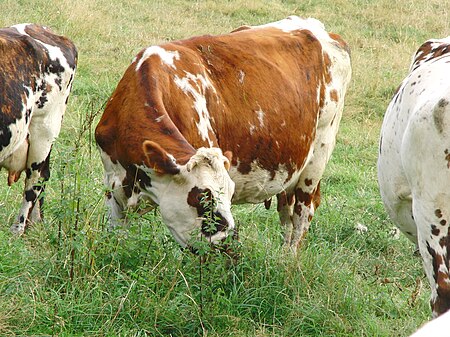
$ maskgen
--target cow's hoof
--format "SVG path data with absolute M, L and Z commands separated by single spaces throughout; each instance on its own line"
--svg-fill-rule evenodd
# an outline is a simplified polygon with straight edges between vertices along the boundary
M 14 235 L 18 235 L 19 236 L 24 234 L 24 230 L 25 230 L 24 226 L 23 226 L 19 224 L 14 224 L 10 227 L 10 230 Z

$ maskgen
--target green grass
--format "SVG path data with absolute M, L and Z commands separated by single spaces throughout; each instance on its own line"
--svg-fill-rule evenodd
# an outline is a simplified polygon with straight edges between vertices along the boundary
M 8 188 L 5 183 L 0 186 L 0 288 L 0 335 L 11 336 L 395 336 L 407 336 L 430 317 L 429 290 L 419 258 L 413 255 L 414 247 L 403 236 L 396 240 L 390 233 L 393 225 L 387 217 L 380 200 L 376 178 L 377 143 L 382 117 L 392 94 L 407 72 L 412 54 L 425 39 L 450 35 L 449 9 L 442 0 L 391 0 L 251 1 L 134 0 L 124 1 L 100 0 L 45 0 L 30 1 L 2 0 L 1 27 L 28 21 L 44 24 L 73 39 L 79 49 L 79 67 L 61 134 L 53 148 L 52 173 L 46 192 L 45 221 L 31 228 L 22 238 L 12 237 L 8 229 L 18 213 L 23 182 Z M 280 19 L 291 14 L 317 17 L 331 30 L 341 34 L 352 48 L 353 77 L 335 151 L 322 182 L 322 201 L 308 235 L 296 257 L 282 248 L 282 233 L 274 205 L 268 212 L 262 205 L 249 205 L 232 208 L 240 228 L 240 259 L 233 264 L 225 256 L 214 255 L 208 263 L 200 263 L 199 258 L 181 250 L 163 224 L 156 211 L 140 216 L 131 213 L 129 233 L 106 231 L 104 202 L 103 170 L 92 136 L 103 106 L 134 55 L 145 46 L 199 34 L 225 33 L 243 24 L 258 24 Z M 362 235 L 354 229 L 357 224 L 368 226 L 368 232 Z M 0 176 L 6 183 L 6 173 Z

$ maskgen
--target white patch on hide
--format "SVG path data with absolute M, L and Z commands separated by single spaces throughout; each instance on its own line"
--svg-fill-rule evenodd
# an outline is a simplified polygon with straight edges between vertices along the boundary
M 304 19 L 297 16 L 289 16 L 288 18 L 278 21 L 262 25 L 256 26 L 252 26 L 252 28 L 264 28 L 271 27 L 276 28 L 288 33 L 297 30 L 308 30 L 312 32 L 318 39 L 325 41 L 332 41 L 325 29 L 324 25 L 319 20 L 312 18 L 308 18 Z
M 260 127 L 263 128 L 264 126 L 264 117 L 265 113 L 263 112 L 261 108 L 257 111 L 256 111 L 259 123 L 260 123 Z
M 215 90 L 208 78 L 200 74 L 196 75 L 186 72 L 186 77 L 182 78 L 175 76 L 174 81 L 179 88 L 187 95 L 190 95 L 193 99 L 193 106 L 198 115 L 199 119 L 196 123 L 199 133 L 203 140 L 207 141 L 210 147 L 212 147 L 213 143 L 209 136 L 209 131 L 213 132 L 210 120 L 210 115 L 207 106 L 207 101 L 205 95 L 207 89 L 213 89 L 214 93 Z
M 160 57 L 162 63 L 171 67 L 175 69 L 174 60 L 178 60 L 180 59 L 179 52 L 177 51 L 171 52 L 173 51 L 167 51 L 161 47 L 159 46 L 149 46 L 144 52 L 136 66 L 136 71 L 138 71 L 147 58 L 148 58 L 153 55 L 156 55 Z M 137 61 L 136 58 L 132 61 L 134 62 Z
M 298 171 L 293 174 L 289 180 L 287 180 L 289 175 L 285 165 L 279 165 L 274 177 L 272 177 L 272 173 L 262 168 L 255 162 L 251 162 L 251 171 L 247 174 L 242 174 L 238 171 L 239 161 L 237 166 L 232 167 L 230 171 L 230 176 L 235 183 L 235 192 L 233 196 L 233 203 L 237 204 L 246 203 L 259 203 L 285 190 L 292 189 L 297 182 L 301 171 Z
M 239 81 L 242 85 L 244 82 L 245 74 L 243 70 L 239 70 Z

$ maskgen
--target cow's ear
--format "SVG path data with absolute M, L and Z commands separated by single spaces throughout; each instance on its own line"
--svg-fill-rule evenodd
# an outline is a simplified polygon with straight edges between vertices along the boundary
M 226 170 L 229 171 L 231 167 L 232 159 L 233 154 L 232 153 L 231 151 L 226 151 L 223 153 L 225 157 L 226 157 L 228 161 L 225 161 L 224 165 L 225 165 Z
M 175 161 L 175 159 L 171 156 L 157 143 L 152 141 L 146 140 L 143 144 L 143 150 L 146 156 L 145 165 L 158 173 L 165 174 L 163 173 L 172 174 L 178 174 L 180 171 L 178 166 Z

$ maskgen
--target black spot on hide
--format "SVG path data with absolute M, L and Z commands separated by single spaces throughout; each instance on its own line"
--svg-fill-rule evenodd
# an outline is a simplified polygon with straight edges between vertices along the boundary
M 210 236 L 227 229 L 229 225 L 226 219 L 219 212 L 214 210 L 217 202 L 209 189 L 201 189 L 197 187 L 193 187 L 189 193 L 187 201 L 189 205 L 197 209 L 197 215 L 205 220 L 202 221 L 202 233 L 206 236 Z

